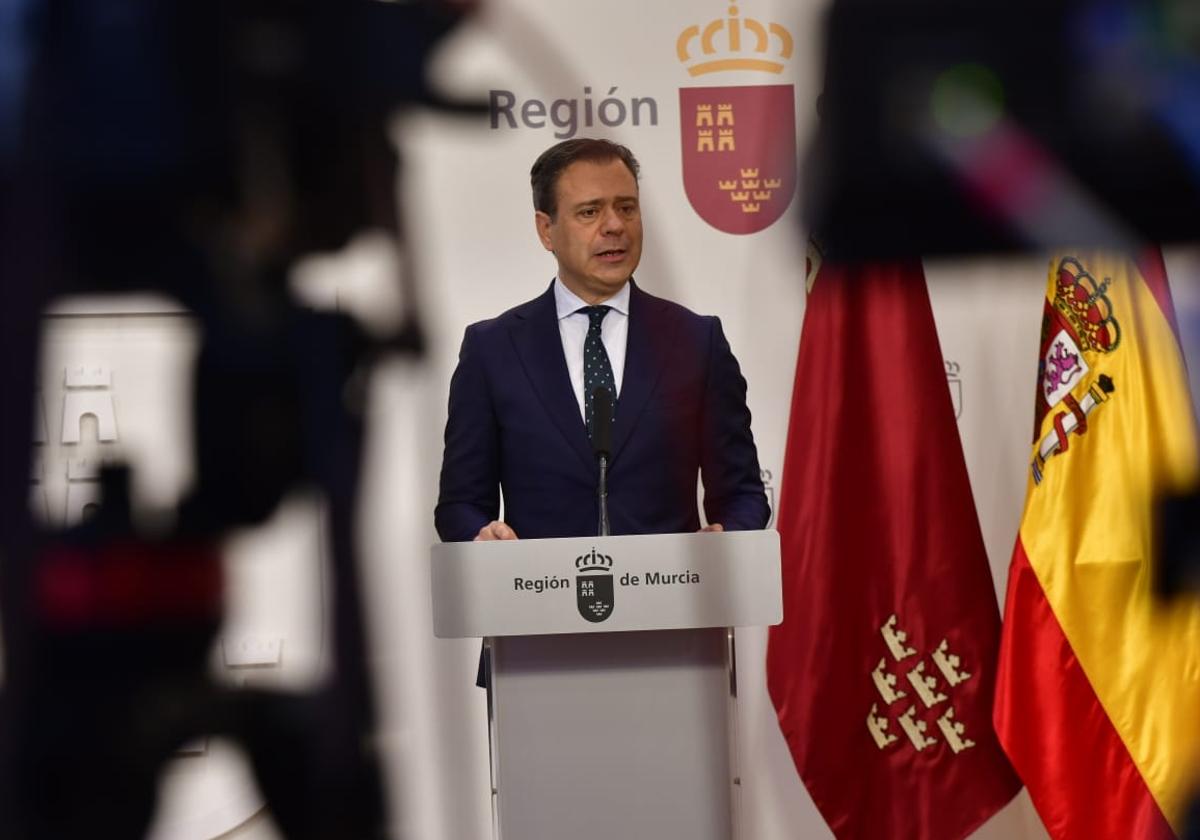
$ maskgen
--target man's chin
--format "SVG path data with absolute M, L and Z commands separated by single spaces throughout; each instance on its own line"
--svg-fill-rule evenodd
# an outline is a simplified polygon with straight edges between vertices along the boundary
M 594 279 L 593 288 L 604 291 L 607 295 L 612 295 L 618 293 L 632 275 L 632 272 L 619 275 L 610 275 L 603 277 Z
M 566 283 L 568 287 L 584 300 L 592 303 L 599 302 L 617 294 L 632 277 L 632 271 L 625 270 L 619 273 L 615 272 L 607 273 L 593 273 L 577 279 L 574 284 Z

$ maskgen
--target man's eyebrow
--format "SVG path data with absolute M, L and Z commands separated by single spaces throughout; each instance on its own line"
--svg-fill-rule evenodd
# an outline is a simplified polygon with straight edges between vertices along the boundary
M 602 206 L 607 201 L 603 198 L 598 197 L 578 202 L 571 207 L 572 211 L 577 211 L 589 208 Z M 629 195 L 627 196 L 616 196 L 613 200 L 613 204 L 618 204 L 631 202 L 638 203 L 638 195 Z
M 603 198 L 599 197 L 581 201 L 572 206 L 577 209 L 592 206 L 602 205 L 606 200 Z M 638 195 L 618 195 L 611 200 L 615 203 L 621 202 L 638 201 Z

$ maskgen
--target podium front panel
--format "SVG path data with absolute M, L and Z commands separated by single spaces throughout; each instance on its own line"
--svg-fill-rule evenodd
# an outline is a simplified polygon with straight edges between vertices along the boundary
M 729 735 L 731 708 L 728 630 L 714 629 L 493 638 L 491 642 L 495 805 L 500 840 L 732 840 L 733 763 Z
M 782 620 L 778 533 L 774 531 L 616 536 L 436 544 L 431 551 L 431 576 L 435 635 L 440 638 L 505 636 L 763 625 L 775 624 Z

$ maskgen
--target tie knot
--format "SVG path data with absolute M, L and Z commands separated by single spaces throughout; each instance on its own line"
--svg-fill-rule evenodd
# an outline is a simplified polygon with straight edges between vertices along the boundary
M 598 328 L 611 307 L 604 305 L 593 305 L 584 307 L 576 311 L 586 314 L 589 320 L 591 328 Z

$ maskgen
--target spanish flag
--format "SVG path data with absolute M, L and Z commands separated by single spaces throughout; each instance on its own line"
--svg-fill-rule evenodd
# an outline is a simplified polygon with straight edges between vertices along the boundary
M 1010 568 L 994 712 L 996 732 L 1052 837 L 1092 840 L 1169 837 L 1181 831 L 1180 820 L 1196 778 L 1200 722 L 1200 603 L 1159 603 L 1152 592 L 1156 558 L 1155 505 L 1161 494 L 1190 487 L 1197 473 L 1196 435 L 1168 286 L 1158 251 L 1137 260 L 1114 254 L 1073 252 L 1057 255 L 1050 262 L 1040 350 L 1034 440 L 1029 462 L 1026 505 Z

